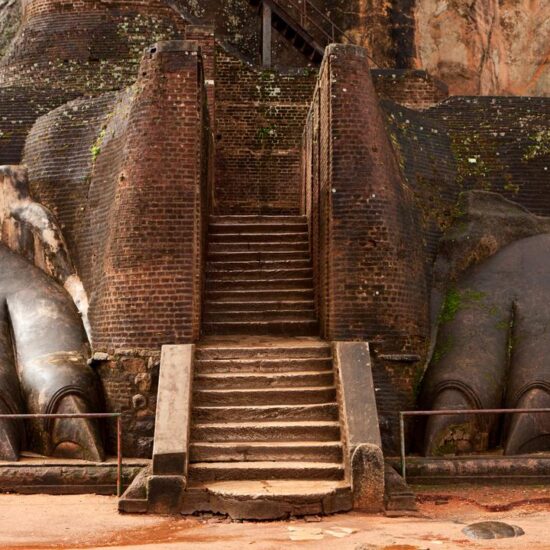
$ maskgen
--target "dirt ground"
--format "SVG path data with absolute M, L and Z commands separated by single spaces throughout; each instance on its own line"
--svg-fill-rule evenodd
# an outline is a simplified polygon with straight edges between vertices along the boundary
M 343 514 L 322 518 L 316 517 L 280 522 L 232 522 L 225 518 L 209 516 L 182 518 L 119 515 L 116 510 L 116 498 L 95 496 L 0 495 L 0 549 L 7 550 L 114 548 L 156 550 L 202 549 L 239 550 L 251 549 L 270 550 L 290 549 L 317 550 L 445 550 L 449 549 L 504 550 L 550 550 L 550 490 L 545 487 L 523 488 L 427 487 L 418 491 L 419 516 L 395 518 L 357 513 Z M 460 531 L 469 523 L 483 520 L 499 520 L 522 527 L 526 534 L 516 539 L 505 539 L 486 541 L 471 541 Z

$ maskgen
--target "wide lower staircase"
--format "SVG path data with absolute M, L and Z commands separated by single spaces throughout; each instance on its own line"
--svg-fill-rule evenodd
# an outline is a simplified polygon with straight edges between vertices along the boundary
M 351 490 L 346 480 L 331 346 L 319 338 L 315 311 L 307 226 L 305 218 L 294 216 L 226 216 L 212 218 L 209 242 L 204 330 L 206 335 L 195 351 L 189 477 L 185 511 L 208 511 L 228 513 L 234 517 L 271 518 L 292 514 L 326 513 L 351 509 Z

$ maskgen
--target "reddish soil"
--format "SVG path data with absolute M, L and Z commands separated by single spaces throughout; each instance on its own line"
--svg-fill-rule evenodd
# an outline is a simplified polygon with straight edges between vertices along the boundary
M 226 518 L 209 516 L 182 518 L 119 515 L 116 511 L 116 499 L 89 495 L 54 497 L 42 495 L 25 496 L 0 495 L 0 546 L 3 550 L 96 549 L 155 550 L 198 549 L 242 550 L 246 548 L 273 550 L 296 548 L 307 550 L 435 550 L 463 549 L 490 550 L 550 550 L 550 533 L 545 527 L 550 522 L 550 491 L 544 487 L 463 487 L 427 487 L 419 489 L 419 511 L 416 516 L 393 518 L 355 513 L 343 514 L 321 518 L 315 517 L 283 522 L 232 522 Z M 470 541 L 461 531 L 468 523 L 492 519 L 521 526 L 526 534 L 521 538 L 489 541 Z M 290 527 L 302 540 L 290 541 Z

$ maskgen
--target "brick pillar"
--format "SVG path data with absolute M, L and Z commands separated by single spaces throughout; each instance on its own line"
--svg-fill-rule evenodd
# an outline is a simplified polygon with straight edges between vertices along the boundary
M 326 194 L 328 225 L 326 232 L 327 291 L 326 336 L 332 340 L 368 340 L 376 352 L 395 353 L 421 353 L 428 333 L 428 304 L 421 235 L 414 211 L 412 191 L 407 187 L 388 136 L 371 76 L 365 49 L 354 46 L 332 45 L 327 50 L 322 102 L 329 109 L 320 109 L 329 117 L 321 131 L 321 141 L 329 143 Z
M 148 49 L 140 68 L 136 95 L 130 109 L 126 133 L 126 152 L 122 170 L 119 174 L 104 258 L 104 276 L 92 304 L 95 348 L 156 348 L 163 344 L 189 343 L 198 338 L 200 325 L 202 230 L 201 194 L 205 188 L 201 176 L 203 145 L 202 68 L 199 48 L 196 42 L 162 42 Z

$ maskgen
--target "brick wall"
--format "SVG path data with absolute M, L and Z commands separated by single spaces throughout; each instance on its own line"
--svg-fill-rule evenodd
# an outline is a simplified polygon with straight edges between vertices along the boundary
M 444 100 L 449 96 L 448 88 L 445 83 L 435 78 L 425 71 L 417 70 L 378 69 L 371 72 L 375 88 L 380 98 L 393 100 L 392 101 L 413 109 L 425 109 L 431 107 Z
M 351 46 L 331 46 L 324 61 L 304 134 L 302 173 L 304 184 L 304 208 L 310 223 L 319 314 L 325 338 L 332 340 L 368 340 L 372 345 L 378 406 L 385 448 L 390 450 L 397 432 L 397 411 L 411 407 L 415 400 L 414 380 L 418 377 L 428 338 L 428 295 L 421 227 L 412 192 L 404 179 L 385 126 L 385 119 L 376 94 L 364 50 Z
M 82 0 L 78 2 L 63 0 L 26 0 L 22 5 L 22 18 L 21 25 L 0 61 L 0 163 L 19 164 L 25 139 L 31 127 L 38 117 L 72 99 L 85 95 L 95 95 L 111 90 L 120 90 L 135 81 L 143 50 L 150 44 L 162 39 L 177 39 L 183 37 L 187 22 L 163 0 L 119 0 L 106 3 L 98 0 Z
M 55 212 L 62 225 L 82 278 L 90 296 L 90 314 L 95 350 L 110 351 L 119 348 L 154 349 L 163 344 L 190 342 L 198 336 L 200 321 L 202 223 L 208 203 L 206 185 L 208 126 L 200 59 L 195 43 L 184 43 L 189 50 L 182 50 L 181 43 L 165 43 L 144 58 L 137 86 L 120 94 L 108 94 L 94 100 L 82 100 L 69 104 L 39 120 L 29 138 L 25 153 L 32 189 L 36 197 Z
M 312 135 L 318 151 L 305 155 L 310 174 L 306 187 L 311 187 L 312 203 L 306 208 L 311 218 L 317 278 L 320 286 L 323 323 L 325 336 L 333 340 L 361 339 L 370 341 L 375 353 L 418 353 L 423 350 L 427 333 L 427 301 L 421 233 L 414 214 L 412 195 L 403 179 L 385 128 L 384 120 L 372 82 L 365 51 L 354 46 L 332 46 L 325 60 L 305 136 Z
M 302 131 L 316 81 L 316 71 L 304 70 L 291 75 L 256 69 L 235 55 L 229 54 L 219 46 L 217 53 L 216 106 L 216 175 L 215 210 L 219 213 L 298 213 L 301 197 L 300 168 Z
M 119 0 L 107 3 L 96 0 L 83 0 L 76 2 L 65 0 L 28 0 L 23 6 L 23 21 L 18 33 L 0 63 L 0 86 L 41 82 L 46 88 L 50 88 L 53 81 L 59 89 L 77 90 L 83 94 L 96 94 L 110 90 L 118 90 L 134 82 L 142 53 L 145 47 L 158 40 L 183 38 L 186 23 L 180 15 L 161 0 L 140 1 L 136 0 Z
M 37 199 L 53 210 L 60 222 L 90 299 L 90 317 L 97 368 L 104 386 L 107 410 L 122 410 L 124 414 L 125 452 L 134 456 L 147 456 L 150 451 L 153 431 L 159 347 L 164 344 L 185 343 L 198 339 L 201 309 L 203 250 L 210 193 L 210 134 L 200 53 L 195 42 L 169 42 L 155 45 L 144 58 L 137 84 L 121 93 L 111 92 L 94 99 L 74 101 L 39 119 L 30 134 L 25 151 L 32 191 Z

